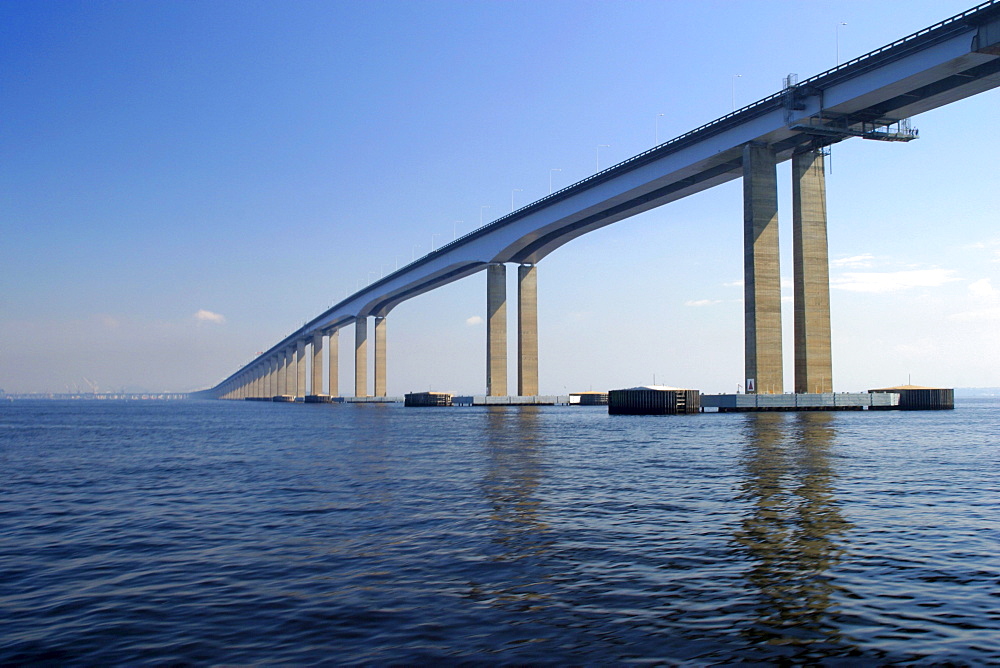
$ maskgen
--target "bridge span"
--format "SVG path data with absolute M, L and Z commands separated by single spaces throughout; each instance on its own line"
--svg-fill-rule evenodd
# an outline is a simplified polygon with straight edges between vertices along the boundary
M 780 91 L 591 176 L 498 219 L 443 246 L 354 293 L 311 320 L 208 391 L 213 397 L 237 399 L 278 396 L 339 395 L 339 330 L 350 325 L 355 331 L 355 396 L 368 396 L 367 360 L 368 318 L 374 318 L 374 396 L 386 396 L 386 317 L 397 304 L 480 271 L 487 271 L 487 395 L 508 395 L 506 264 L 518 264 L 517 395 L 538 395 L 537 296 L 538 262 L 561 246 L 586 233 L 740 177 L 744 185 L 745 373 L 748 393 L 783 393 L 776 164 L 793 160 L 794 392 L 833 392 L 831 353 L 824 147 L 851 138 L 906 142 L 918 137 L 908 120 L 913 116 L 1000 86 L 1000 0 L 992 0 L 801 82 L 789 78 Z M 323 346 L 329 347 L 327 369 L 323 370 Z

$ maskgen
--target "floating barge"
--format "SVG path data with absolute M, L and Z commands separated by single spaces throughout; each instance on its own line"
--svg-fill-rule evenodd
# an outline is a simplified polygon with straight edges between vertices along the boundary
M 404 395 L 404 405 L 407 407 L 428 407 L 453 406 L 453 394 L 445 392 L 436 392 L 428 391 L 426 392 L 409 393 Z
M 954 388 L 938 388 L 909 385 L 903 385 L 894 387 L 871 389 L 868 393 L 875 395 L 895 394 L 899 396 L 898 405 L 891 407 L 900 410 L 954 410 Z M 872 406 L 884 410 L 885 408 Z
M 700 392 L 696 390 L 663 386 L 642 386 L 627 389 L 611 390 L 608 394 L 608 414 L 638 415 L 642 414 L 663 415 L 696 413 L 700 411 Z

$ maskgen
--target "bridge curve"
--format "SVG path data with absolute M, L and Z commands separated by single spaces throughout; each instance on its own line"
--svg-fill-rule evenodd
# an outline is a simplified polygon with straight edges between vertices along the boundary
M 578 236 L 745 175 L 747 146 L 766 146 L 776 162 L 853 137 L 892 141 L 913 139 L 917 134 L 904 123 L 912 116 L 1000 86 L 1000 0 L 992 0 L 801 82 L 788 81 L 782 90 L 562 189 L 452 241 L 354 293 L 311 320 L 261 355 L 275 355 L 300 341 L 331 332 L 365 317 L 384 318 L 396 305 L 499 263 L 533 265 Z M 221 387 L 238 375 L 239 371 L 216 387 Z

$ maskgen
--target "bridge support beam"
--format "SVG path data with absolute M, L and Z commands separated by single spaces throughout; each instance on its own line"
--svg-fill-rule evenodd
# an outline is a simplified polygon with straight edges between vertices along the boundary
M 323 394 L 323 367 L 322 363 L 323 353 L 323 336 L 321 331 L 313 334 L 312 342 L 311 387 L 311 395 L 319 395 Z
M 506 306 L 506 268 L 503 263 L 489 264 L 487 270 L 487 395 L 492 396 L 507 396 L 507 329 Z
M 518 266 L 518 396 L 538 396 L 538 347 L 537 324 L 537 270 L 535 265 L 523 264 Z
M 295 397 L 296 391 L 295 383 L 296 385 L 297 370 L 295 360 L 295 346 L 288 346 L 285 352 L 286 378 L 284 394 Z
M 794 321 L 795 393 L 821 393 L 832 392 L 832 366 L 827 221 L 824 158 L 821 151 L 812 150 L 794 154 L 792 160 L 794 308 Z
M 746 391 L 766 394 L 783 393 L 782 342 L 776 163 L 773 150 L 764 145 L 746 144 L 743 151 L 745 334 L 745 363 Z
M 339 396 L 339 330 L 332 330 L 328 336 L 328 394 L 332 397 Z
M 367 316 L 362 316 L 355 319 L 355 397 L 367 397 Z
M 275 396 L 286 394 L 287 359 L 284 351 L 280 351 L 276 356 L 277 372 L 277 384 L 275 390 Z
M 386 324 L 386 317 L 377 315 L 374 319 L 375 336 L 374 385 L 374 396 L 381 397 L 385 397 L 387 390 L 386 355 L 387 355 Z
M 296 342 L 296 380 L 295 397 L 304 397 L 306 393 L 306 378 L 307 374 L 306 353 L 305 347 L 307 342 L 303 339 Z

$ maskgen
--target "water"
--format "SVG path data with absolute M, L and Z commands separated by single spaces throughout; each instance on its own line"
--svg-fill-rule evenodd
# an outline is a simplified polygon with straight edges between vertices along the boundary
M 406 409 L 400 406 L 271 404 L 250 402 L 11 402 L 0 407 L 0 663 L 134 664 L 139 663 L 671 663 L 1000 663 L 1000 401 L 964 400 L 955 411 L 609 417 L 601 408 Z

